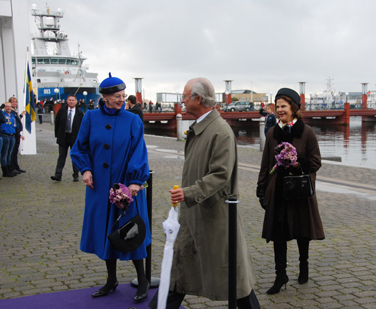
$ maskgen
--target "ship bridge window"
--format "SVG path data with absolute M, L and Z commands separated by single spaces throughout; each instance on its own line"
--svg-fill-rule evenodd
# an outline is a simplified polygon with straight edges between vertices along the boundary
M 58 59 L 54 58 L 52 59 L 51 60 L 51 64 L 58 64 Z
M 44 63 L 43 59 L 39 58 L 37 58 L 37 64 L 44 64 Z
M 35 58 L 32 58 L 32 64 L 35 64 Z
M 78 61 L 76 60 L 71 60 L 71 64 L 74 65 L 78 65 Z
M 44 64 L 50 64 L 50 59 L 48 58 L 44 58 Z
M 67 59 L 59 59 L 59 64 L 65 64 L 66 60 Z
M 69 59 L 67 59 L 66 63 L 67 65 L 71 64 L 71 60 Z

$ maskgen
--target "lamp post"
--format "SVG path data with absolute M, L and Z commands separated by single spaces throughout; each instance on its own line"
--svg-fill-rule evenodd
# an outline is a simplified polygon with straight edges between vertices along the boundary
M 54 92 L 56 95 L 56 100 L 57 102 L 57 98 L 59 91 L 59 90 L 60 89 L 56 88 L 55 87 Z
M 313 93 L 312 92 L 308 93 L 310 94 L 310 108 L 307 110 L 312 110 L 313 97 Z
M 228 99 L 229 91 L 226 90 L 225 93 L 225 99 L 226 109 L 228 105 Z
M 84 91 L 83 93 L 85 102 L 86 104 L 86 97 L 88 93 L 86 92 L 88 91 Z
M 270 92 L 270 103 L 273 103 L 272 96 L 272 92 Z

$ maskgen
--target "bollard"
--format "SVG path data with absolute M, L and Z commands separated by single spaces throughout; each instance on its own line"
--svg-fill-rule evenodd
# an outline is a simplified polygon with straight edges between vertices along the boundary
M 177 114 L 176 116 L 177 126 L 177 140 L 179 141 L 183 140 L 182 133 L 183 133 L 182 130 L 182 116 L 181 114 Z
M 260 151 L 262 151 L 264 150 L 265 142 L 265 135 L 264 131 L 265 127 L 265 118 L 263 117 L 261 117 L 259 123 L 259 127 L 260 143 Z
M 146 277 L 150 284 L 150 288 L 154 288 L 158 287 L 160 282 L 160 278 L 155 277 L 151 277 L 151 262 L 152 252 L 151 248 L 152 244 L 151 244 L 146 248 L 147 254 L 147 256 L 145 260 L 145 273 Z M 146 189 L 146 193 L 147 203 L 149 222 L 150 230 L 151 236 L 152 234 L 152 206 L 153 184 L 153 177 L 154 171 L 150 170 L 149 173 L 148 186 Z M 131 285 L 137 287 L 138 285 L 138 279 L 136 278 L 131 281 Z
M 50 112 L 51 118 L 51 125 L 54 125 L 54 112 L 52 111 Z
M 238 201 L 236 196 L 231 196 L 226 202 L 229 207 L 228 213 L 229 215 L 228 222 L 229 228 L 228 226 L 229 232 L 228 239 L 229 243 L 228 248 L 229 252 L 228 261 L 229 278 L 228 279 L 228 308 L 233 309 L 237 308 L 236 302 L 237 298 L 237 292 L 236 294 L 237 286 L 237 204 L 241 202 Z

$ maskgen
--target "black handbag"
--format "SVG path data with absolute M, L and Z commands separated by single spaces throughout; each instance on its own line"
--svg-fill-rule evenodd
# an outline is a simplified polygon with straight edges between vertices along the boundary
M 137 209 L 137 215 L 122 226 L 110 234 L 108 238 L 113 247 L 122 252 L 125 253 L 133 251 L 139 247 L 140 247 L 144 240 L 146 235 L 146 227 L 144 222 L 139 213 L 136 197 L 134 197 Z M 123 210 L 122 214 L 116 220 L 111 229 L 112 230 L 121 218 L 126 214 L 126 210 Z
M 292 199 L 309 198 L 314 196 L 314 191 L 311 178 L 309 174 L 304 174 L 304 173 L 300 165 L 301 175 L 292 175 L 291 168 L 289 175 L 284 177 L 283 186 L 283 196 L 286 198 Z

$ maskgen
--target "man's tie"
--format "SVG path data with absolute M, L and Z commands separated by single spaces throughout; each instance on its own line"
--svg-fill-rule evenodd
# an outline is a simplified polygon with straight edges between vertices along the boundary
M 73 110 L 69 109 L 69 112 L 66 124 L 66 132 L 71 133 L 72 129 L 71 121 L 72 115 L 72 111 Z

